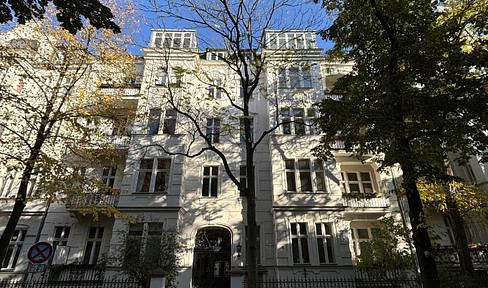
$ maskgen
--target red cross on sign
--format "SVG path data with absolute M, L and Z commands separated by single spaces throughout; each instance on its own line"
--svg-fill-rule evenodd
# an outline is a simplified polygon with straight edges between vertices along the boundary
M 28 259 L 33 263 L 42 263 L 48 260 L 51 256 L 53 252 L 53 248 L 52 248 L 51 244 L 50 244 L 46 242 L 38 242 L 31 247 L 28 252 Z

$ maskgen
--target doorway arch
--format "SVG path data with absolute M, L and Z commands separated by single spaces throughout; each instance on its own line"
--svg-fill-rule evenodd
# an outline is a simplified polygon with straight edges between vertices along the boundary
M 230 288 L 230 276 L 231 254 L 231 234 L 229 230 L 221 227 L 217 227 L 206 227 L 198 230 L 195 239 L 194 257 L 193 266 L 193 273 L 192 277 L 193 287 L 204 288 Z

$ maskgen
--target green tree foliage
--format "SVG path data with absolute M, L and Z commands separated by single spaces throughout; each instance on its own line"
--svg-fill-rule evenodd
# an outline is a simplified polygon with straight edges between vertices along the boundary
M 122 271 L 127 273 L 128 276 L 135 279 L 145 287 L 149 287 L 151 277 L 154 273 L 158 273 L 165 277 L 168 285 L 172 287 L 176 285 L 175 281 L 178 274 L 178 256 L 183 250 L 177 231 L 169 229 L 170 230 L 163 230 L 162 234 L 154 235 L 148 235 L 145 237 L 139 237 L 128 232 L 122 233 L 123 241 L 116 252 L 116 255 L 120 255 L 121 259 L 120 263 Z
M 415 272 L 415 260 L 408 245 L 404 247 L 400 247 L 400 243 L 407 244 L 409 240 L 408 233 L 411 233 L 401 225 L 395 224 L 393 218 L 382 218 L 377 226 L 372 229 L 373 238 L 366 242 L 361 243 L 361 253 L 358 257 L 357 268 L 377 277 L 388 279 L 392 281 L 401 277 L 405 271 Z
M 439 173 L 449 151 L 459 153 L 459 160 L 466 160 L 468 156 L 482 153 L 488 146 L 487 130 L 488 126 L 488 88 L 486 71 L 488 57 L 486 33 L 487 21 L 487 5 L 481 5 L 481 1 L 407 1 L 371 0 L 367 1 L 347 0 L 342 1 L 324 0 L 322 5 L 334 18 L 332 25 L 320 32 L 323 37 L 333 41 L 335 45 L 329 54 L 356 61 L 353 72 L 339 79 L 335 86 L 334 91 L 342 91 L 340 99 L 325 99 L 320 105 L 322 116 L 318 123 L 324 133 L 323 144 L 315 151 L 325 155 L 331 155 L 331 143 L 339 139 L 343 141 L 347 150 L 360 158 L 366 154 L 382 155 L 382 167 L 399 163 L 403 171 L 403 183 L 410 208 L 409 212 L 413 231 L 413 238 L 424 285 L 428 287 L 438 287 L 438 278 L 431 252 L 432 248 L 424 222 L 422 205 L 416 183 L 420 177 Z
M 0 3 L 0 23 L 3 24 L 15 20 L 20 24 L 24 24 L 35 18 L 43 18 L 47 8 L 50 3 L 54 5 L 58 11 L 55 16 L 63 28 L 74 34 L 85 26 L 82 17 L 89 20 L 90 25 L 98 29 L 103 28 L 109 29 L 116 33 L 121 32 L 120 27 L 114 22 L 114 16 L 109 8 L 103 4 L 100 0 L 75 0 L 63 1 L 41 0 L 2 0 Z
M 485 191 L 473 185 L 468 185 L 456 180 L 451 179 L 449 180 L 440 180 L 422 181 L 418 184 L 422 201 L 426 208 L 431 208 L 426 210 L 426 217 L 429 218 L 429 209 L 443 214 L 451 219 L 456 249 L 460 263 L 461 274 L 470 276 L 474 276 L 474 268 L 468 246 L 467 232 L 465 226 L 465 221 L 472 219 L 486 219 L 487 212 L 488 196 Z

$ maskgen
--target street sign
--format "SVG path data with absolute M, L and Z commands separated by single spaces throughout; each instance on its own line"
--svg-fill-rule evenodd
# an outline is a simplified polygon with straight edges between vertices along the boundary
M 46 261 L 52 256 L 53 250 L 52 245 L 46 242 L 38 242 L 31 247 L 28 252 L 28 259 L 33 263 L 42 263 Z

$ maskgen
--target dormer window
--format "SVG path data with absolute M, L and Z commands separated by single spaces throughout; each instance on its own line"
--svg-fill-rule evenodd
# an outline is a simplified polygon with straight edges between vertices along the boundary
M 196 31 L 179 30 L 181 31 L 166 31 L 153 31 L 153 37 L 152 46 L 158 48 L 188 49 L 197 48 Z
M 228 55 L 227 51 L 217 51 L 207 50 L 206 55 L 206 60 L 217 60 L 215 61 L 226 59 Z
M 266 48 L 269 49 L 316 49 L 317 47 L 314 31 L 266 31 Z

